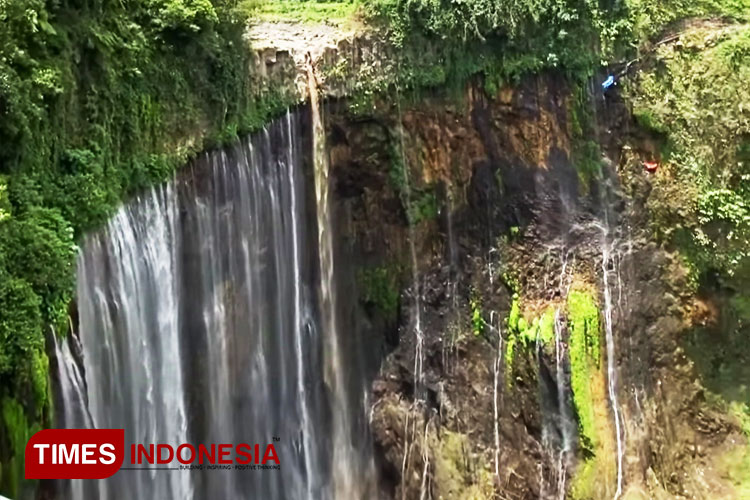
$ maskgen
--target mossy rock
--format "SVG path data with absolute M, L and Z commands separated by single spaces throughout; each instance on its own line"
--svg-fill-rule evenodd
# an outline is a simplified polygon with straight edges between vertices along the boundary
M 597 441 L 591 382 L 594 373 L 598 370 L 600 358 L 600 338 L 599 311 L 597 301 L 591 292 L 575 289 L 570 291 L 567 300 L 567 309 L 569 332 L 569 352 L 571 368 L 571 382 L 574 402 L 579 422 L 582 446 L 591 452 L 597 447 Z

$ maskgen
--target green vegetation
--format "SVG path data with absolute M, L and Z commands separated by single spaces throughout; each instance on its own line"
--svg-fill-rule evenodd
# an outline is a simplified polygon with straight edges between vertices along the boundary
M 673 22 L 692 16 L 724 16 L 728 19 L 746 20 L 749 16 L 748 0 L 700 0 L 696 2 L 673 0 L 662 2 L 651 0 L 629 0 L 604 7 L 601 3 L 588 0 L 544 0 L 540 2 L 519 1 L 473 0 L 459 3 L 442 0 L 362 0 L 361 15 L 371 23 L 385 27 L 395 48 L 388 60 L 357 68 L 357 75 L 349 75 L 353 83 L 353 108 L 359 114 L 374 108 L 378 96 L 393 92 L 400 94 L 427 88 L 451 90 L 462 87 L 469 78 L 480 75 L 488 95 L 494 96 L 503 85 L 516 82 L 523 76 L 551 69 L 559 70 L 578 84 L 587 82 L 596 68 L 635 57 L 637 50 Z M 582 157 L 591 152 L 591 144 L 583 143 Z
M 522 341 L 524 346 L 537 341 L 545 345 L 554 340 L 555 308 L 549 305 L 540 316 L 534 317 L 530 324 L 521 316 L 520 307 L 520 302 L 517 294 L 514 294 L 513 301 L 507 322 L 509 332 Z
M 508 327 L 509 331 L 517 332 L 519 329 L 519 323 L 521 319 L 520 306 L 520 298 L 518 292 L 514 292 L 507 322 Z
M 356 13 L 359 6 L 357 2 L 351 1 L 325 1 L 303 0 L 272 0 L 268 1 L 258 0 L 243 0 L 239 5 L 239 10 L 245 13 L 255 21 L 310 23 L 320 23 L 338 26 L 344 28 L 354 24 L 357 18 Z
M 533 318 L 530 325 L 523 316 L 518 319 L 514 328 L 509 328 L 510 334 L 515 336 L 517 340 L 521 342 L 524 348 L 528 348 L 532 344 L 538 343 L 542 345 L 549 345 L 554 341 L 555 335 L 554 327 L 555 321 L 555 310 L 553 306 L 548 306 L 541 315 Z M 514 307 L 517 307 L 515 300 L 511 309 L 511 314 L 515 314 Z M 511 322 L 509 318 L 509 326 Z
M 747 406 L 750 375 L 747 339 L 750 323 L 750 217 L 750 122 L 747 105 L 750 100 L 750 25 L 707 23 L 696 24 L 683 32 L 676 42 L 660 46 L 645 63 L 645 69 L 627 90 L 639 123 L 658 141 L 662 165 L 653 179 L 653 190 L 648 202 L 652 230 L 660 240 L 677 248 L 691 273 L 690 282 L 707 296 L 716 321 L 697 325 L 685 336 L 685 345 L 717 410 L 734 415 L 743 431 L 750 429 Z M 739 447 L 727 455 L 725 464 L 718 464 L 736 486 L 738 498 L 748 494 L 750 481 L 742 471 L 750 453 Z
M 394 190 L 398 195 L 405 209 L 408 222 L 412 225 L 416 225 L 423 221 L 435 219 L 438 213 L 438 202 L 432 186 L 419 188 L 411 184 L 410 173 L 404 162 L 406 158 L 402 151 L 402 140 L 400 136 L 404 131 L 399 130 L 393 132 L 391 138 L 389 180 Z
M 498 1 L 494 0 L 365 0 L 358 2 L 191 0 L 133 0 L 126 3 L 101 0 L 0 0 L 0 377 L 2 420 L 0 447 L 0 492 L 17 496 L 21 446 L 33 430 L 50 423 L 51 408 L 44 338 L 50 328 L 63 333 L 73 289 L 73 262 L 79 237 L 106 221 L 121 200 L 169 177 L 197 151 L 231 141 L 239 134 L 258 128 L 296 99 L 282 90 L 265 88 L 251 72 L 251 59 L 242 37 L 248 14 L 258 19 L 347 25 L 361 15 L 386 27 L 395 48 L 379 67 L 364 66 L 353 76 L 337 66 L 335 73 L 353 82 L 352 110 L 370 110 L 379 97 L 395 91 L 399 98 L 418 89 L 459 86 L 478 74 L 490 96 L 526 75 L 554 68 L 571 79 L 577 92 L 570 117 L 574 162 L 583 180 L 593 179 L 600 168 L 590 101 L 582 85 L 602 63 L 621 61 L 660 36 L 666 26 L 689 16 L 725 15 L 728 25 L 693 26 L 677 42 L 660 45 L 629 92 L 639 124 L 659 139 L 664 166 L 655 177 L 656 191 L 649 201 L 655 229 L 664 240 L 676 243 L 699 275 L 717 271 L 729 290 L 746 290 L 750 279 L 750 89 L 750 27 L 729 22 L 750 18 L 750 0 L 627 0 L 606 8 L 591 0 Z M 573 393 L 585 446 L 592 451 L 598 444 L 589 381 L 600 359 L 597 303 L 592 293 L 574 290 L 568 298 Z M 515 349 L 534 341 L 549 342 L 554 335 L 554 311 L 549 307 L 529 324 L 522 315 L 517 280 L 507 324 L 506 373 L 511 374 Z M 399 300 L 396 271 L 381 267 L 362 271 L 358 277 L 364 301 L 396 320 Z M 410 225 L 436 217 L 439 204 L 430 186 L 412 189 L 405 210 Z M 750 297 L 737 291 L 730 299 L 730 311 L 740 328 L 750 323 Z M 391 180 L 404 201 L 407 180 L 400 149 L 393 156 Z M 479 299 L 471 298 L 472 331 L 479 336 L 484 330 Z M 729 377 L 729 368 L 716 379 Z
M 0 175 L 0 221 L 10 216 L 10 211 L 11 209 L 10 202 L 7 195 L 7 180 L 4 176 Z
M 589 50 L 598 37 L 593 27 L 595 17 L 601 17 L 599 10 L 587 1 L 572 5 L 568 2 L 553 0 L 541 2 L 501 2 L 489 0 L 475 0 L 458 4 L 445 1 L 372 0 L 365 3 L 366 14 L 387 24 L 391 31 L 393 40 L 399 45 L 409 45 L 417 37 L 440 41 L 447 46 L 466 47 L 476 42 L 491 43 L 497 41 L 503 45 L 505 55 L 495 68 L 502 72 L 500 66 L 514 70 L 519 69 L 536 70 L 560 64 L 566 65 L 592 56 L 590 50 L 581 51 L 577 54 L 568 50 L 572 45 L 582 43 Z M 492 61 L 486 61 L 486 68 L 494 65 Z M 477 59 L 472 63 L 482 65 L 481 60 Z
M 597 125 L 595 119 L 595 106 L 589 93 L 584 85 L 578 84 L 573 88 L 573 99 L 569 109 L 568 117 L 571 141 L 571 159 L 577 171 L 581 186 L 587 191 L 591 181 L 600 175 L 602 163 L 600 147 L 596 140 L 597 134 Z
M 434 193 L 430 188 L 425 190 L 418 190 L 412 192 L 412 199 L 407 210 L 407 216 L 410 224 L 416 225 L 425 220 L 431 220 L 436 218 L 438 213 L 438 204 L 437 199 Z
M 396 271 L 387 266 L 383 266 L 365 269 L 362 269 L 358 272 L 357 279 L 362 301 L 373 306 L 382 312 L 387 321 L 393 322 L 397 319 L 399 302 L 398 276 Z
M 701 382 L 704 387 L 712 405 L 717 411 L 735 416 L 740 426 L 750 437 L 750 415 L 747 404 L 750 399 L 750 355 L 746 345 L 750 326 L 742 309 L 744 302 L 742 295 L 736 295 L 728 300 L 718 303 L 720 323 L 714 324 L 710 322 L 703 326 L 696 326 L 687 333 L 684 338 L 685 351 L 690 357 L 701 377 Z
M 551 305 L 547 306 L 540 316 L 535 316 L 529 324 L 522 314 L 519 294 L 515 292 L 512 297 L 511 307 L 506 321 L 508 334 L 508 339 L 506 345 L 505 358 L 506 384 L 511 385 L 515 352 L 519 348 L 527 349 L 533 345 L 539 347 L 552 345 L 555 338 L 555 308 Z
M 705 25 L 692 28 L 682 34 L 679 43 L 665 44 L 656 51 L 652 70 L 642 72 L 639 79 L 629 90 L 639 122 L 663 138 L 662 159 L 664 172 L 655 178 L 656 192 L 649 202 L 655 231 L 662 239 L 676 244 L 683 252 L 692 268 L 699 276 L 707 272 L 719 272 L 727 284 L 740 289 L 750 282 L 750 161 L 747 154 L 750 142 L 750 121 L 747 110 L 750 94 L 747 83 L 750 78 L 750 25 L 730 25 L 726 26 Z
M 493 476 L 489 471 L 481 466 L 474 454 L 471 440 L 467 435 L 445 429 L 441 429 L 439 437 L 435 434 L 430 434 L 429 442 L 430 452 L 434 465 L 434 475 L 435 487 L 439 498 L 448 498 L 460 500 L 487 500 L 494 498 L 495 490 L 493 483 Z
M 250 72 L 250 53 L 242 38 L 244 23 L 231 0 L 136 0 L 131 2 L 14 0 L 0 3 L 0 242 L 0 398 L 21 409 L 29 427 L 50 423 L 47 358 L 44 352 L 44 331 L 50 326 L 66 332 L 67 309 L 72 295 L 75 243 L 84 231 L 101 226 L 124 197 L 167 178 L 194 153 L 227 141 L 264 123 L 291 103 L 291 96 L 264 88 Z M 0 462 L 7 473 L 13 450 L 0 441 Z M 3 480 L 2 493 L 14 494 L 15 485 Z M 11 434 L 10 421 L 5 417 L 0 434 Z
M 648 62 L 647 68 L 628 90 L 639 123 L 659 141 L 662 166 L 653 180 L 654 188 L 648 201 L 652 227 L 658 238 L 677 247 L 691 273 L 690 282 L 708 292 L 718 313 L 718 324 L 697 325 L 685 337 L 686 352 L 690 355 L 717 410 L 734 415 L 745 434 L 750 428 L 747 406 L 750 383 L 749 354 L 747 340 L 750 323 L 750 297 L 746 292 L 750 286 L 750 122 L 747 105 L 750 100 L 750 26 L 703 23 L 687 29 L 675 43 L 662 45 Z M 737 498 L 750 495 L 750 477 L 745 473 L 749 454 L 747 446 L 738 446 L 718 464 L 736 488 Z
M 511 306 L 507 320 L 508 336 L 505 348 L 505 365 L 506 385 L 510 387 L 512 380 L 513 365 L 515 354 L 516 346 L 518 339 L 519 324 L 521 320 L 520 299 L 518 292 L 514 292 L 512 296 L 512 301 Z
M 592 486 L 602 481 L 600 477 L 597 477 L 598 472 L 595 460 L 586 460 L 580 463 L 573 479 L 570 489 L 570 498 L 574 500 L 590 500 L 598 497 L 593 493 L 594 488 Z
M 18 495 L 22 490 L 24 459 L 24 455 L 26 444 L 33 434 L 40 430 L 38 423 L 30 426 L 27 419 L 23 407 L 15 400 L 7 397 L 2 399 L 2 424 L 6 430 L 5 437 L 10 450 L 10 458 L 5 461 L 0 469 L 0 489 L 14 496 Z
M 555 338 L 555 309 L 550 305 L 543 313 L 540 317 L 534 319 L 532 323 L 532 327 L 535 331 L 534 339 L 536 339 L 544 345 L 549 345 L 553 343 Z
M 633 44 L 645 44 L 655 36 L 659 35 L 662 30 L 678 21 L 691 18 L 722 16 L 728 19 L 743 20 L 747 21 L 750 14 L 748 10 L 750 4 L 745 0 L 668 0 L 664 1 L 644 0 L 626 0 L 630 12 L 627 22 Z
M 601 355 L 600 348 L 600 329 L 598 303 L 593 291 L 589 287 L 577 285 L 568 293 L 567 304 L 569 357 L 571 365 L 571 385 L 573 393 L 573 401 L 579 421 L 579 443 L 584 459 L 580 464 L 570 484 L 570 498 L 577 500 L 587 500 L 607 497 L 613 494 L 615 486 L 613 482 L 616 470 L 616 453 L 615 432 L 611 415 L 604 371 L 600 366 Z
M 737 446 L 733 448 L 718 459 L 718 466 L 728 479 L 734 488 L 734 498 L 744 499 L 750 497 L 750 446 Z
M 569 352 L 571 367 L 571 382 L 575 407 L 577 412 L 582 446 L 591 453 L 597 448 L 597 442 L 594 402 L 591 389 L 593 374 L 598 369 L 600 357 L 600 342 L 599 313 L 596 300 L 590 292 L 581 290 L 571 290 L 567 300 L 569 335 Z
M 481 306 L 481 298 L 476 291 L 477 290 L 472 289 L 470 300 L 471 320 L 472 330 L 473 334 L 477 337 L 483 334 L 485 329 L 485 323 L 482 317 Z

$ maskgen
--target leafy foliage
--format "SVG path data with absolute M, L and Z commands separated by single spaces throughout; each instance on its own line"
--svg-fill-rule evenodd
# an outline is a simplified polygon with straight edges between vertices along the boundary
M 203 29 L 215 25 L 219 20 L 213 5 L 209 0 L 172 0 L 168 2 L 153 1 L 149 5 L 149 9 L 154 15 L 154 24 L 160 31 L 187 32 L 199 33 Z
M 554 306 L 549 305 L 538 315 L 536 315 L 528 322 L 522 313 L 520 296 L 518 292 L 513 292 L 511 306 L 506 321 L 508 338 L 505 353 L 506 375 L 506 383 L 509 387 L 512 380 L 514 358 L 517 350 L 522 348 L 527 349 L 534 344 L 538 348 L 551 345 L 555 338 L 555 321 L 556 311 Z M 511 285 L 511 290 L 516 289 L 517 285 Z
M 503 85 L 515 83 L 523 76 L 554 68 L 578 82 L 587 81 L 598 67 L 624 62 L 636 56 L 637 51 L 674 23 L 689 16 L 716 16 L 745 20 L 750 18 L 749 0 L 669 0 L 665 2 L 650 0 L 601 1 L 587 0 L 468 0 L 457 2 L 446 0 L 362 0 L 360 12 L 370 22 L 385 28 L 394 47 L 385 60 L 359 66 L 350 76 L 352 112 L 363 114 L 378 106 L 377 96 L 389 93 L 404 94 L 417 93 L 425 89 L 460 89 L 470 77 L 482 76 L 487 94 L 494 96 Z M 583 164 L 583 170 L 595 164 Z
M 11 218 L 0 227 L 0 238 L 3 242 L 3 248 L 6 258 L 6 269 L 10 275 L 22 279 L 31 286 L 34 293 L 41 299 L 42 319 L 46 322 L 57 326 L 65 323 L 68 300 L 72 291 L 72 262 L 76 249 L 73 239 L 73 230 L 69 223 L 55 209 L 34 208 L 16 217 Z
M 250 72 L 250 54 L 242 38 L 244 21 L 237 13 L 233 0 L 136 0 L 129 2 L 58 0 L 0 0 L 0 235 L 0 397 L 20 405 L 28 425 L 49 424 L 48 363 L 44 348 L 44 333 L 50 325 L 64 332 L 73 283 L 73 263 L 76 237 L 104 222 L 121 200 L 137 190 L 168 178 L 194 152 L 234 138 L 239 133 L 261 125 L 273 114 L 290 103 L 290 97 L 261 88 Z M 6 471 L 11 454 L 8 443 L 0 440 L 0 462 Z M 3 479 L 2 492 L 7 493 L 12 485 Z M 10 432 L 6 418 L 3 434 Z
M 357 277 L 358 287 L 361 294 L 362 301 L 377 308 L 384 316 L 387 321 L 394 321 L 397 319 L 399 303 L 398 274 L 396 270 L 386 266 L 362 269 L 358 273 Z
M 716 26 L 711 24 L 693 28 L 682 34 L 679 42 L 659 47 L 652 69 L 642 73 L 638 81 L 629 91 L 641 122 L 668 139 L 669 150 L 662 160 L 666 166 L 655 179 L 656 195 L 649 201 L 656 230 L 664 239 L 678 243 L 698 273 L 714 270 L 729 278 L 745 279 L 737 274 L 750 264 L 750 168 L 746 152 L 750 130 L 750 90 L 746 84 L 750 79 L 750 26 Z M 668 191 L 676 191 L 680 195 L 666 197 Z
M 24 459 L 25 446 L 32 435 L 40 429 L 39 424 L 30 424 L 25 416 L 23 406 L 13 399 L 4 396 L 0 402 L 0 414 L 2 418 L 1 423 L 6 430 L 5 439 L 7 439 L 11 457 L 0 471 L 0 488 L 15 497 L 22 491 Z M 30 491 L 25 494 L 30 495 Z
M 628 9 L 630 13 L 628 21 L 629 29 L 632 33 L 632 43 L 639 44 L 647 42 L 666 27 L 680 20 L 695 17 L 705 17 L 713 15 L 719 15 L 740 20 L 747 20 L 749 14 L 747 0 L 664 0 L 660 1 L 646 0 L 627 0 Z
M 233 0 L 134 0 L 125 3 L 106 0 L 0 0 L 0 185 L 0 387 L 4 430 L 12 442 L 0 442 L 2 470 L 13 470 L 20 465 L 11 458 L 24 434 L 50 417 L 44 333 L 47 326 L 62 327 L 72 292 L 72 267 L 76 237 L 105 221 L 119 201 L 143 187 L 167 179 L 191 154 L 259 126 L 290 102 L 284 94 L 264 90 L 262 98 L 252 99 L 249 55 L 243 46 L 244 13 L 316 22 L 353 16 L 359 4 L 346 2 L 244 2 L 238 9 Z M 556 67 L 582 81 L 603 61 L 615 61 L 684 16 L 712 14 L 747 18 L 749 0 L 627 0 L 623 2 L 596 2 L 592 0 L 461 0 L 363 0 L 365 15 L 386 25 L 399 52 L 380 69 L 364 67 L 354 86 L 361 108 L 371 105 L 378 93 L 458 84 L 479 73 L 489 94 L 526 74 Z M 667 235 L 687 234 L 692 257 L 699 267 L 716 266 L 730 275 L 748 268 L 750 129 L 747 118 L 750 40 L 747 28 L 730 28 L 716 39 L 694 31 L 679 45 L 660 46 L 658 67 L 639 81 L 635 111 L 644 124 L 669 138 L 671 171 L 687 201 L 677 215 L 667 214 L 660 220 L 678 221 L 678 228 Z M 594 297 L 572 293 L 568 303 L 576 400 L 584 436 L 587 432 L 584 381 L 588 369 L 598 362 L 598 319 Z M 394 274 L 377 268 L 363 274 L 365 300 L 390 315 L 397 315 L 398 295 Z M 531 331 L 548 338 L 552 323 L 547 312 L 528 326 L 515 294 L 508 322 L 511 332 L 505 353 L 511 367 L 516 340 L 527 342 Z M 596 145 L 590 142 L 585 105 L 572 121 L 579 142 L 576 163 L 585 177 L 595 171 Z M 411 224 L 433 217 L 438 207 L 433 191 L 415 190 L 406 212 Z M 403 166 L 394 160 L 393 181 L 401 194 L 406 180 Z M 4 472 L 0 488 L 14 496 L 18 485 Z M 471 304 L 475 332 L 481 316 L 478 304 Z
M 472 291 L 469 302 L 471 314 L 471 319 L 472 331 L 475 337 L 479 337 L 484 333 L 485 327 L 485 323 L 482 317 L 481 301 L 481 297 L 475 289 L 472 289 Z
M 438 204 L 437 199 L 433 191 L 429 189 L 417 190 L 413 190 L 411 202 L 407 208 L 407 216 L 410 223 L 414 225 L 419 224 L 421 221 L 434 219 L 438 213 Z
M 393 70 L 376 74 L 362 82 L 361 92 L 379 92 L 396 87 L 403 90 L 442 86 L 458 86 L 473 75 L 483 74 L 487 90 L 492 94 L 504 83 L 515 81 L 522 75 L 550 68 L 564 68 L 572 73 L 585 72 L 596 62 L 597 56 L 592 49 L 597 45 L 598 33 L 594 27 L 589 8 L 583 3 L 573 5 L 563 1 L 531 2 L 517 2 L 486 0 L 459 2 L 419 0 L 370 0 L 363 3 L 363 11 L 370 20 L 387 26 L 392 41 L 399 49 L 399 53 L 394 55 Z

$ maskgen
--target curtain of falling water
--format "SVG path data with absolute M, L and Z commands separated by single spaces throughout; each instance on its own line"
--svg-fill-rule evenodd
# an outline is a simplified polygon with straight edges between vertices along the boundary
M 332 435 L 333 445 L 332 470 L 333 498 L 345 499 L 373 498 L 372 482 L 366 479 L 372 477 L 371 463 L 357 452 L 356 442 L 362 438 L 356 434 L 346 408 L 358 405 L 358 398 L 353 398 L 343 365 L 346 361 L 338 318 L 339 313 L 334 274 L 334 252 L 332 218 L 331 213 L 329 165 L 322 109 L 319 100 L 317 79 L 314 66 L 308 58 L 308 86 L 311 108 L 314 169 L 320 274 L 321 315 L 323 328 L 329 333 L 326 344 L 326 383 L 331 389 L 334 409 Z M 358 390 L 358 384 L 353 384 L 353 390 Z
M 301 125 L 298 115 L 292 113 L 227 151 L 205 154 L 174 181 L 145 193 L 123 207 L 103 230 L 86 238 L 78 262 L 79 332 L 86 381 L 70 382 L 78 369 L 67 345 L 57 345 L 61 388 L 66 406 L 86 405 L 97 428 L 126 428 L 126 443 L 267 443 L 275 436 L 282 471 L 121 471 L 110 479 L 67 489 L 68 497 L 115 499 L 205 499 L 212 498 L 317 499 L 332 498 L 331 479 L 332 444 L 328 439 L 332 412 L 339 423 L 352 417 L 335 412 L 358 411 L 333 404 L 323 383 L 322 350 L 327 333 L 316 326 L 315 275 L 317 242 L 313 230 L 307 230 Z M 73 427 L 92 425 L 81 416 L 89 413 L 65 409 L 61 426 Z M 328 369 L 345 370 L 336 364 Z

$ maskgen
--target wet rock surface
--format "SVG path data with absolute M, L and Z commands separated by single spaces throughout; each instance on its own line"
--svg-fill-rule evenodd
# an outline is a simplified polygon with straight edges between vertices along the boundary
M 537 317 L 550 307 L 565 315 L 565 298 L 571 287 L 590 290 L 604 310 L 602 252 L 606 244 L 614 351 L 615 390 L 623 428 L 622 493 L 637 498 L 697 498 L 712 491 L 729 491 L 713 467 L 713 458 L 737 432 L 736 425 L 708 404 L 693 364 L 680 345 L 696 316 L 704 322 L 711 313 L 698 310 L 678 256 L 652 243 L 644 207 L 650 191 L 636 156 L 624 145 L 641 139 L 621 132 L 631 121 L 621 101 L 608 101 L 610 120 L 598 123 L 605 162 L 602 178 L 584 179 L 574 165 L 569 121 L 571 98 L 563 82 L 552 76 L 527 82 L 489 97 L 471 85 L 462 104 L 429 95 L 413 106 L 369 116 L 350 115 L 343 101 L 329 105 L 328 126 L 331 167 L 334 172 L 340 252 L 353 261 L 353 287 L 359 298 L 356 314 L 360 328 L 373 343 L 371 421 L 384 498 L 558 498 L 562 488 L 577 498 L 612 498 L 617 486 L 616 449 L 604 349 L 604 313 L 600 313 L 602 355 L 596 377 L 602 389 L 596 413 L 604 440 L 596 450 L 574 445 L 561 467 L 559 457 L 561 424 L 549 415 L 570 401 L 569 330 L 561 329 L 562 372 L 556 372 L 556 346 L 532 341 L 507 355 L 511 336 L 507 323 L 515 293 L 521 292 L 524 315 Z M 373 282 L 359 279 L 363 270 L 376 270 L 391 278 L 382 286 L 398 297 L 396 311 L 387 308 L 372 290 Z M 594 454 L 600 475 L 585 493 L 575 481 Z M 417 273 L 412 273 L 409 238 L 413 238 Z M 564 384 L 555 386 L 556 373 L 562 373 Z

